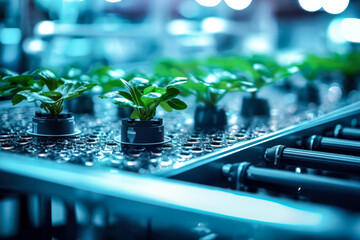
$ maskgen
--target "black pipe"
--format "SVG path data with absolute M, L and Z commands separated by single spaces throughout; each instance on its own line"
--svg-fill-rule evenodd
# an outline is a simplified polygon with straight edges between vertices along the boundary
M 285 147 L 284 145 L 279 145 L 267 149 L 264 156 L 265 160 L 270 163 L 277 168 L 282 168 L 286 165 L 290 165 L 295 166 L 311 168 L 324 170 L 345 172 L 359 174 L 360 172 L 360 156 L 355 156 L 347 155 L 314 151 L 292 148 Z
M 341 138 L 353 140 L 360 140 L 360 128 L 357 128 L 345 127 L 339 124 L 335 127 L 333 134 L 335 138 Z
M 314 135 L 305 140 L 305 146 L 310 150 L 314 150 L 331 152 L 343 154 L 357 155 L 358 157 L 360 154 L 360 141 L 356 141 L 352 140 L 342 139 L 326 137 L 315 135 Z
M 237 189 L 242 190 L 247 187 L 264 187 L 268 189 L 281 191 L 282 192 L 297 192 L 300 190 L 302 195 L 315 196 L 320 196 L 323 198 L 330 195 L 342 200 L 358 201 L 356 198 L 360 197 L 360 183 L 354 181 L 338 179 L 321 176 L 305 174 L 301 174 L 282 170 L 271 169 L 256 167 L 247 162 L 243 162 L 238 164 L 228 164 L 223 166 L 223 174 L 227 177 L 229 181 L 235 183 Z

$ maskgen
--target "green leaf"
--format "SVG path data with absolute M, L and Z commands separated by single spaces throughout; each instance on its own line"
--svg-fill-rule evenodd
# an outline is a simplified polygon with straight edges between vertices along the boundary
M 177 77 L 172 80 L 170 82 L 167 86 L 167 88 L 173 86 L 186 83 L 187 82 L 187 78 L 185 77 Z
M 61 93 L 52 91 L 46 91 L 48 92 L 44 92 L 40 93 L 40 95 L 48 97 L 54 101 L 57 101 L 63 97 L 63 95 Z
M 183 110 L 187 108 L 187 107 L 186 103 L 181 100 L 177 98 L 174 98 L 168 101 L 167 102 L 169 106 L 177 110 Z
M 35 73 L 39 76 L 39 77 L 41 81 L 43 81 L 46 86 L 47 86 L 50 91 L 54 91 L 58 86 L 58 82 L 55 73 L 47 69 L 43 69 L 45 70 L 40 70 Z
M 24 100 L 26 99 L 26 97 L 22 95 L 16 94 L 12 99 L 12 104 L 14 105 L 18 104 Z
M 10 76 L 11 77 L 18 76 L 19 74 L 15 72 L 5 68 L 0 68 L 0 77 Z
M 81 95 L 87 90 L 88 90 L 88 86 L 87 84 L 77 83 L 65 83 L 56 89 L 55 92 L 57 92 L 61 94 L 62 95 L 61 100 L 67 100 L 75 98 Z
M 34 75 L 21 75 L 17 76 L 7 76 L 2 79 L 5 80 L 9 82 L 10 83 L 15 83 L 24 85 L 24 84 L 28 85 L 27 83 L 32 80 L 34 79 Z
M 150 86 L 146 88 L 145 88 L 143 92 L 145 94 L 147 94 L 154 91 L 155 90 L 155 86 Z
M 168 112 L 172 112 L 172 107 L 170 107 L 170 105 L 166 102 L 161 102 L 160 105 L 164 110 Z
M 124 97 L 130 101 L 134 102 L 133 101 L 132 96 L 128 93 L 124 91 L 118 91 L 118 94 Z
M 138 106 L 143 106 L 143 104 L 141 100 L 141 97 L 142 95 L 140 91 L 132 85 L 126 81 L 122 79 L 120 79 L 124 84 L 125 86 L 128 90 L 132 98 L 134 104 Z
M 128 92 L 120 91 L 107 93 L 99 97 L 109 99 L 115 104 L 119 106 L 128 107 L 132 108 L 135 110 L 132 114 L 132 118 L 137 118 L 142 121 L 147 120 L 154 118 L 156 114 L 156 110 L 159 105 L 167 111 L 172 111 L 172 108 L 167 101 L 177 96 L 181 92 L 172 86 L 165 88 L 158 87 L 154 85 L 150 85 L 150 83 L 148 80 L 140 78 L 135 78 L 128 82 L 124 79 L 120 79 L 125 86 Z M 174 100 L 172 104 L 176 106 L 178 109 L 182 109 L 186 108 L 186 104 L 179 100 Z
M 129 84 L 133 86 L 135 88 L 142 92 L 148 87 L 152 85 L 150 84 L 149 80 L 142 78 L 137 77 L 133 78 L 133 79 L 129 81 Z
M 46 103 L 53 103 L 57 102 L 51 99 L 51 98 L 44 96 L 43 96 L 36 92 L 32 92 L 29 90 L 25 90 L 20 92 L 17 94 L 26 97 L 26 98 L 28 102 L 40 101 Z
M 146 98 L 157 99 L 161 98 L 162 96 L 160 93 L 152 92 L 150 93 L 149 93 L 145 95 L 142 96 L 142 98 Z
M 130 116 L 131 119 L 139 119 L 139 115 L 138 115 L 137 111 L 133 111 L 131 115 Z
M 115 98 L 111 99 L 112 103 L 113 103 L 118 106 L 120 107 L 135 108 L 143 108 L 140 106 L 135 105 L 132 101 L 129 101 L 128 99 L 121 97 L 117 97 L 119 98 Z
M 254 70 L 258 72 L 259 74 L 263 76 L 268 77 L 270 78 L 272 75 L 271 71 L 264 65 L 263 64 L 255 63 L 253 66 Z
M 170 87 L 172 88 L 167 88 L 166 93 L 162 96 L 161 101 L 166 101 L 175 97 L 179 95 L 180 94 L 180 90 L 176 88 L 174 88 Z
M 108 99 L 113 103 L 118 106 L 122 107 L 135 108 L 142 108 L 142 106 L 139 106 L 134 103 L 131 99 L 131 98 L 130 94 L 127 93 L 122 91 L 113 91 L 115 92 L 110 92 L 98 97 L 105 99 Z M 128 99 L 129 97 L 130 99 Z

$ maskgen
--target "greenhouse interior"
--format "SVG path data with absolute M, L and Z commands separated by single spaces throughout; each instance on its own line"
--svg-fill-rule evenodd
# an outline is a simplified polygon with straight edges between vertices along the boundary
M 360 239 L 360 0 L 0 0 L 0 240 L 28 239 L 115 240 L 176 240 L 192 239 L 205 240 Z

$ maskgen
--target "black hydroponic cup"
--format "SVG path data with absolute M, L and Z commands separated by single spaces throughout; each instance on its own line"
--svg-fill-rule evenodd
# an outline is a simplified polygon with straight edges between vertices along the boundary
M 354 90 L 358 90 L 359 84 L 359 82 L 360 76 L 354 75 L 350 76 L 345 76 L 343 80 L 342 81 L 342 87 L 344 94 L 344 96 L 348 96 L 350 92 L 352 92 Z
M 147 121 L 141 121 L 137 119 L 122 119 L 120 142 L 118 137 L 116 137 L 115 140 L 123 144 L 128 145 L 156 145 L 163 144 L 169 141 L 169 139 L 165 137 L 164 132 L 163 118 L 158 118 L 160 119 L 155 119 Z
M 85 94 L 76 98 L 65 101 L 65 106 L 69 112 L 75 113 L 78 114 L 94 114 L 94 103 L 93 98 L 91 94 Z
M 247 117 L 259 116 L 268 117 L 270 116 L 270 109 L 268 101 L 265 99 L 260 98 L 256 98 L 245 97 L 242 101 L 241 114 L 242 116 Z
M 55 116 L 46 113 L 36 112 L 33 118 L 33 122 L 32 131 L 29 132 L 30 134 L 38 136 L 44 136 L 48 137 L 55 136 L 70 136 L 75 135 L 81 133 L 75 129 L 75 122 L 74 117 L 70 114 L 66 113 Z
M 194 123 L 195 129 L 204 130 L 218 129 L 221 130 L 225 128 L 227 124 L 227 118 L 225 109 L 221 108 L 214 107 L 198 106 L 197 106 L 195 110 L 194 119 Z
M 320 103 L 320 98 L 319 89 L 312 83 L 308 83 L 303 87 L 298 90 L 298 99 L 300 102 L 309 103 L 313 103 L 317 105 L 321 104 Z

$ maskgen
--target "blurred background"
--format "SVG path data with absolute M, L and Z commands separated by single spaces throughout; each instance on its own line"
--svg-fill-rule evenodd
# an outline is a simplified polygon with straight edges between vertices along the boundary
M 303 53 L 323 54 L 330 52 L 343 53 L 358 49 L 360 44 L 360 1 L 356 0 L 0 0 L 0 65 L 19 72 L 40 67 L 49 67 L 58 70 L 70 64 L 86 68 L 94 64 L 107 64 L 123 68 L 146 65 L 161 57 L 169 57 L 181 59 L 227 54 L 277 54 L 283 62 L 296 60 Z

